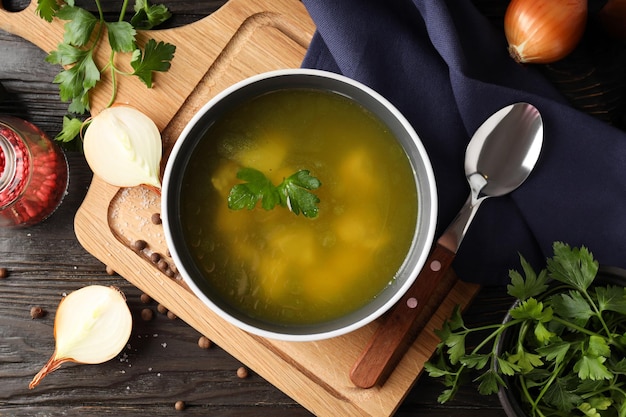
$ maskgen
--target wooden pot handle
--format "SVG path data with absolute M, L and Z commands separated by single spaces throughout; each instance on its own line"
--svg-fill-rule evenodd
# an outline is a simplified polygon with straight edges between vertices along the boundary
M 383 318 L 372 338 L 352 368 L 350 374 L 350 379 L 358 388 L 370 388 L 385 381 L 419 333 L 434 313 L 453 286 L 457 279 L 450 267 L 456 254 L 437 242 L 424 267 L 413 284 L 401 299 Z

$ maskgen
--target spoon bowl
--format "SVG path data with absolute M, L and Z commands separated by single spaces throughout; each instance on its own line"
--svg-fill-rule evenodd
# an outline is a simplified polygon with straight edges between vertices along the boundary
M 543 125 L 541 117 L 537 109 L 528 103 L 516 103 L 502 109 L 495 113 L 479 127 L 467 147 L 465 163 L 465 173 L 472 190 L 475 188 L 474 181 L 478 187 L 482 184 L 484 180 L 477 180 L 477 175 L 487 180 L 480 189 L 480 194 L 488 196 L 501 196 L 509 193 L 520 186 L 529 175 L 535 165 L 540 153 L 543 141 Z M 511 140 L 518 137 L 529 139 L 526 140 Z
M 448 271 L 468 228 L 481 203 L 487 198 L 505 195 L 519 187 L 528 177 L 538 161 L 543 142 L 543 122 L 538 110 L 529 103 L 515 103 L 498 111 L 488 118 L 476 131 L 466 149 L 465 172 L 471 193 L 458 214 L 438 240 L 416 280 L 403 297 L 386 316 L 351 370 L 350 378 L 357 387 L 368 388 L 383 383 L 419 332 L 434 313 L 440 301 L 449 291 L 457 279 Z
M 543 145 L 543 122 L 539 111 L 529 103 L 515 103 L 499 110 L 486 120 L 476 131 L 466 149 L 465 164 L 465 173 L 471 192 L 466 202 L 456 217 L 437 242 L 455 254 L 480 205 L 486 198 L 503 196 L 515 190 L 527 179 L 537 162 Z

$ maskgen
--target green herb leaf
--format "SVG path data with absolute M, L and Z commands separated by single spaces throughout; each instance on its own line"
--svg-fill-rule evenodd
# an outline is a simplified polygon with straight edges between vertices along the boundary
M 571 378 L 556 378 L 553 384 L 550 385 L 546 391 L 544 398 L 545 402 L 553 406 L 564 413 L 570 413 L 577 405 L 581 403 L 582 399 L 579 395 L 575 394 L 569 387 Z
M 619 362 L 610 364 L 610 371 L 617 374 L 626 375 L 626 358 L 622 358 Z
M 520 261 L 524 272 L 525 278 L 517 271 L 513 270 L 509 271 L 509 276 L 512 282 L 507 287 L 508 294 L 521 300 L 526 300 L 527 298 L 534 297 L 546 291 L 548 287 L 547 282 L 547 271 L 543 269 L 537 277 L 537 275 L 532 267 L 523 256 L 519 255 Z
M 544 367 L 537 367 L 528 372 L 521 372 L 516 375 L 517 378 L 523 378 L 525 384 L 527 388 L 535 388 L 539 387 L 543 388 L 548 380 L 552 377 L 552 373 Z
M 279 204 L 288 208 L 297 215 L 302 212 L 305 217 L 313 218 L 318 215 L 318 197 L 308 191 L 317 188 L 322 184 L 318 179 L 310 175 L 310 171 L 304 170 L 299 171 L 287 178 L 279 186 L 274 186 L 268 178 L 261 172 L 252 168 L 241 168 L 236 177 L 247 182 L 235 185 L 231 190 L 228 197 L 228 207 L 234 210 L 239 210 L 244 208 L 253 209 L 260 200 L 263 209 L 270 210 Z
M 483 374 L 478 377 L 475 381 L 480 383 L 478 389 L 480 394 L 484 395 L 488 395 L 497 393 L 500 387 L 506 385 L 502 377 L 492 370 L 489 370 Z
M 589 405 L 597 410 L 607 410 L 613 403 L 613 401 L 609 398 L 603 395 L 597 395 L 588 399 L 588 401 Z
M 558 365 L 563 362 L 571 346 L 571 343 L 566 341 L 560 341 L 549 344 L 551 345 L 544 346 L 537 348 L 537 352 L 548 361 L 554 362 Z
M 440 346 L 446 345 L 445 344 L 445 342 L 452 333 L 452 331 L 448 322 L 446 321 L 445 321 L 440 329 L 435 329 L 434 331 L 441 341 Z
M 600 413 L 598 413 L 596 409 L 592 407 L 589 403 L 582 403 L 581 405 L 577 407 L 586 417 L 602 417 Z
M 99 21 L 92 13 L 82 8 L 68 5 L 65 5 L 60 8 L 56 15 L 59 19 L 69 21 L 65 25 L 64 42 L 76 46 L 85 46 L 89 41 L 92 33 L 96 25 Z
M 626 417 L 626 393 L 623 389 L 626 377 L 626 288 L 614 286 L 591 286 L 596 276 L 598 264 L 586 248 L 572 248 L 560 242 L 554 242 L 554 257 L 547 259 L 546 267 L 538 276 L 521 255 L 522 273 L 511 271 L 508 292 L 519 300 L 510 311 L 511 320 L 499 325 L 484 325 L 474 328 L 467 327 L 456 310 L 437 333 L 442 340 L 437 349 L 439 374 L 445 381 L 447 389 L 441 396 L 442 400 L 450 400 L 470 371 L 486 370 L 477 380 L 480 392 L 484 394 L 495 393 L 503 383 L 502 376 L 507 375 L 515 378 L 518 392 L 529 416 L 566 416 L 583 414 L 590 417 L 605 415 Z M 477 345 L 468 347 L 466 341 L 476 332 L 483 337 Z M 502 352 L 496 347 L 501 340 L 508 340 Z M 558 281 L 558 285 L 547 286 L 547 277 Z M 485 336 L 481 334 L 487 331 L 492 332 Z M 509 332 L 503 339 L 504 331 Z
M 73 98 L 68 108 L 68 112 L 76 114 L 84 114 L 90 110 L 89 91 L 86 90 L 81 92 L 78 96 Z
M 38 4 L 36 9 L 36 13 L 42 18 L 48 22 L 52 22 L 52 21 L 60 7 L 56 0 L 38 0 Z
M 447 389 L 445 390 L 438 396 L 437 401 L 442 404 L 445 403 L 453 398 L 457 390 L 456 388 L 454 389 Z
M 79 134 L 81 129 L 83 125 L 83 121 L 79 119 L 75 118 L 71 118 L 67 116 L 64 116 L 63 121 L 63 128 L 61 132 L 54 138 L 61 142 L 69 142 L 75 138 Z
M 313 218 L 317 217 L 319 209 L 317 205 L 320 201 L 318 197 L 304 189 L 291 185 L 287 187 L 288 200 L 287 204 L 291 211 L 297 215 L 302 212 L 305 217 Z
M 88 110 L 88 98 L 87 93 L 89 89 L 93 88 L 100 79 L 100 73 L 93 59 L 92 51 L 85 51 L 74 65 L 62 71 L 54 78 L 53 82 L 59 84 L 60 96 L 63 101 L 72 101 L 73 106 L 70 110 L 71 112 L 81 114 Z
M 464 323 L 461 315 L 461 311 L 460 306 L 456 305 L 453 310 L 451 317 L 445 320 L 440 329 L 435 329 L 434 331 L 436 335 L 440 338 L 442 342 L 446 343 L 445 342 L 453 331 L 455 331 L 464 327 Z
M 539 342 L 543 345 L 547 343 L 556 335 L 555 333 L 550 331 L 546 328 L 542 322 L 538 322 L 535 327 L 534 332 L 536 338 L 538 342 Z
M 148 30 L 164 22 L 170 18 L 171 14 L 165 5 L 152 5 L 146 0 L 137 0 L 134 5 L 135 14 L 131 19 L 132 26 L 138 29 L 144 30 Z
M 58 64 L 63 66 L 67 66 L 75 63 L 79 61 L 85 57 L 89 52 L 82 49 L 66 43 L 62 43 L 58 45 L 57 50 L 52 50 L 49 54 L 45 59 L 48 62 L 52 64 Z
M 450 318 L 447 321 L 450 327 L 450 329 L 454 331 L 459 329 L 464 328 L 464 323 L 461 312 L 461 309 L 459 305 L 456 305 L 454 308 Z
M 173 45 L 162 41 L 157 43 L 155 40 L 151 39 L 146 43 L 142 56 L 141 50 L 137 49 L 133 53 L 131 61 L 131 65 L 134 70 L 133 75 L 136 75 L 148 88 L 152 88 L 152 82 L 153 72 L 163 72 L 168 71 L 171 66 L 171 60 L 173 59 L 176 47 Z
M 578 384 L 573 391 L 575 393 L 581 395 L 587 394 L 593 392 L 601 392 L 605 382 L 601 380 L 594 381 L 588 379 L 586 380 L 582 380 L 578 379 L 576 375 L 570 372 L 565 378 L 571 379 L 577 382 Z
M 543 361 L 542 361 L 540 356 L 526 351 L 522 348 L 518 348 L 517 353 L 509 355 L 507 359 L 510 363 L 518 365 L 522 372 L 529 372 L 535 368 L 543 365 Z
M 546 322 L 552 319 L 553 312 L 551 307 L 544 308 L 544 304 L 538 301 L 534 298 L 529 298 L 510 311 L 511 316 L 515 319 L 529 319 Z
M 606 340 L 602 337 L 594 335 L 589 336 L 587 352 L 590 355 L 597 357 L 603 357 L 608 358 L 611 353 L 610 348 Z
M 118 52 L 130 52 L 135 50 L 135 39 L 136 31 L 130 23 L 122 21 L 120 22 L 107 22 L 106 25 L 108 32 L 109 42 L 113 51 Z
M 237 172 L 237 178 L 247 182 L 245 183 L 236 185 L 232 188 L 228 197 L 228 205 L 230 209 L 236 210 L 245 209 L 252 210 L 260 199 L 262 202 L 262 207 L 268 210 L 274 208 L 279 201 L 278 192 L 269 179 L 261 172 L 255 169 L 249 168 L 243 168 Z
M 598 357 L 588 354 L 584 354 L 575 364 L 573 370 L 578 373 L 578 377 L 581 379 L 601 380 L 602 379 L 610 380 L 612 378 L 612 374 L 608 370 L 604 364 L 606 358 L 602 357 Z
M 450 372 L 435 365 L 431 362 L 429 361 L 424 364 L 424 368 L 429 375 L 430 376 L 436 378 L 451 374 L 450 373 Z
M 465 354 L 465 335 L 461 334 L 451 334 L 444 343 L 448 349 L 449 360 L 453 364 L 459 363 L 461 359 Z
M 309 170 L 300 170 L 286 179 L 277 187 L 281 198 L 281 205 L 289 207 L 297 216 L 301 211 L 306 217 L 313 218 L 318 216 L 318 204 L 320 201 L 318 197 L 309 191 L 319 188 L 321 182 L 316 178 L 310 175 Z
M 496 358 L 499 369 L 502 374 L 509 376 L 513 376 L 516 372 L 520 372 L 521 368 L 517 365 L 510 362 L 500 357 Z
M 37 14 L 50 23 L 55 17 L 68 22 L 64 25 L 63 42 L 45 58 L 48 63 L 63 65 L 64 69 L 55 77 L 54 82 L 59 84 L 61 100 L 70 102 L 68 109 L 70 113 L 83 114 L 90 109 L 90 91 L 100 80 L 101 71 L 110 70 L 112 83 L 112 92 L 109 105 L 114 104 L 117 93 L 117 74 L 130 75 L 116 68 L 116 53 L 133 52 L 131 56 L 131 65 L 134 71 L 132 75 L 138 76 L 148 87 L 152 87 L 152 72 L 157 71 L 166 71 L 171 67 L 175 46 L 150 39 L 143 50 L 137 49 L 135 41 L 136 29 L 133 24 L 123 21 L 123 15 L 115 22 L 106 22 L 100 3 L 96 2 L 99 17 L 84 9 L 76 6 L 74 0 L 38 0 Z M 134 20 L 143 29 L 161 23 L 171 16 L 166 6 L 153 6 L 148 4 L 148 0 L 138 0 L 135 5 L 136 14 L 142 14 Z M 107 30 L 109 43 L 112 52 L 101 70 L 92 58 L 100 46 L 104 26 Z M 64 122 L 64 129 L 55 137 L 60 141 L 69 142 L 76 130 L 71 124 Z M 126 1 L 120 13 L 126 11 Z
M 588 319 L 594 315 L 590 305 L 581 294 L 579 291 L 570 291 L 565 294 L 558 294 L 551 298 L 551 302 L 554 309 L 559 316 L 563 318 L 575 320 L 578 324 L 583 325 Z
M 469 368 L 477 369 L 478 370 L 482 369 L 486 366 L 490 359 L 490 355 L 482 354 L 471 354 L 469 355 L 465 355 L 460 358 L 460 363 L 461 363 Z
M 616 401 L 616 407 L 618 411 L 618 415 L 621 417 L 622 417 L 626 416 L 626 401 L 623 396 L 621 397 L 619 401 Z
M 577 248 L 572 248 L 568 245 L 560 242 L 555 242 L 553 246 L 554 253 L 554 257 L 547 260 L 547 266 L 550 276 L 559 281 L 572 286 L 580 291 L 586 291 L 593 281 L 598 271 L 598 263 L 594 259 L 592 254 L 585 247 Z
M 598 307 L 600 311 L 613 311 L 621 314 L 626 315 L 626 288 L 618 286 L 609 285 L 605 287 L 596 287 L 595 292 L 597 299 Z

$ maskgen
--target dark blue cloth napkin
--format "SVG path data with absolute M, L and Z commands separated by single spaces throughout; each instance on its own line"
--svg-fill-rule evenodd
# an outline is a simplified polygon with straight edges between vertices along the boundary
M 545 258 L 552 255 L 552 242 L 559 240 L 571 245 L 588 247 L 601 264 L 626 267 L 626 133 L 571 108 L 560 94 L 531 66 L 519 66 L 508 57 L 505 37 L 467 0 L 303 0 L 318 29 L 302 65 L 343 74 L 370 86 L 391 101 L 409 120 L 425 145 L 433 165 L 437 182 L 439 203 L 438 237 L 452 220 L 470 193 L 463 172 L 465 147 L 478 126 L 495 111 L 513 102 L 526 101 L 540 109 L 545 125 L 545 141 L 538 165 L 527 181 L 510 196 L 488 199 L 483 203 L 458 252 L 454 267 L 462 280 L 484 284 L 504 284 L 509 282 L 508 269 L 520 269 L 519 253 L 537 268 L 544 267 Z

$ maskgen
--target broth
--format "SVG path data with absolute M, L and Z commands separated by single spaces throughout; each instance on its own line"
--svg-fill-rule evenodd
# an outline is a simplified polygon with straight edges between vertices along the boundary
M 288 89 L 262 95 L 242 104 L 213 125 L 197 146 L 184 174 L 181 191 L 181 211 L 185 238 L 193 257 L 206 277 L 208 286 L 231 306 L 247 315 L 266 322 L 285 324 L 313 324 L 332 320 L 358 309 L 376 297 L 395 277 L 411 246 L 417 219 L 417 197 L 412 167 L 406 154 L 386 126 L 375 116 L 358 104 L 339 94 L 314 90 Z M 308 170 L 323 183 L 314 193 L 320 198 L 318 217 L 313 219 L 294 214 L 280 205 L 268 212 L 257 205 L 256 209 L 235 211 L 228 208 L 227 197 L 232 187 L 240 181 L 235 176 L 242 166 L 262 171 L 276 186 L 286 177 L 301 169 Z

